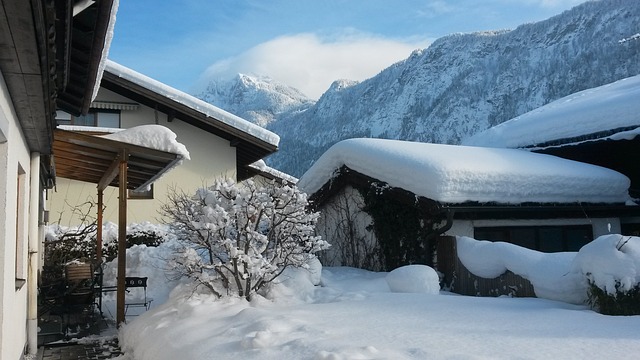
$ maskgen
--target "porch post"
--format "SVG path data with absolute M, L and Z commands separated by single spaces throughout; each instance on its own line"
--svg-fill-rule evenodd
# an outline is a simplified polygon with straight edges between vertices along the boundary
M 127 215 L 127 181 L 128 159 L 128 152 L 125 148 L 120 151 L 119 176 L 119 212 L 118 235 L 118 257 L 117 280 L 117 298 L 116 321 L 118 326 L 125 322 L 125 300 L 126 254 L 126 237 Z
M 101 266 L 102 262 L 103 233 L 103 190 L 98 188 L 97 201 L 97 216 L 96 251 L 96 258 L 97 266 Z

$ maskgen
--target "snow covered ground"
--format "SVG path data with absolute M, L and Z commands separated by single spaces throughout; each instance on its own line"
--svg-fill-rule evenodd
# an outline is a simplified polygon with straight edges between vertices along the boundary
M 130 317 L 119 333 L 120 343 L 125 353 L 120 360 L 207 359 L 569 359 L 635 359 L 640 351 L 640 316 L 615 317 L 598 314 L 585 306 L 538 298 L 478 298 L 433 291 L 435 279 L 429 268 L 418 266 L 406 267 L 387 274 L 349 268 L 324 268 L 313 273 L 303 270 L 288 272 L 283 283 L 273 287 L 266 298 L 257 296 L 251 303 L 235 298 L 217 300 L 212 296 L 193 290 L 188 284 L 165 280 L 161 268 L 169 247 L 164 245 L 156 249 L 137 245 L 128 251 L 128 274 L 149 276 L 150 295 L 155 297 L 152 310 L 135 317 Z M 612 235 L 600 238 L 583 253 L 568 253 L 564 256 L 547 256 L 539 252 L 537 261 L 529 261 L 528 265 L 510 266 L 514 261 L 502 261 L 508 267 L 528 272 L 560 262 L 573 274 L 589 271 L 606 282 L 617 276 L 640 280 L 640 238 L 632 238 L 616 251 L 627 238 Z M 488 259 L 500 258 L 504 250 L 479 243 Z M 509 256 L 533 259 L 530 250 L 514 247 L 508 250 Z M 110 263 L 105 273 L 106 278 L 113 273 L 116 264 Z M 626 266 L 619 268 L 611 266 L 621 259 Z M 114 306 L 113 300 L 105 299 L 106 308 Z M 477 260 L 475 264 L 486 269 L 491 267 Z M 594 263 L 594 256 L 598 258 L 597 267 L 584 267 Z M 467 237 L 465 246 L 474 246 Z

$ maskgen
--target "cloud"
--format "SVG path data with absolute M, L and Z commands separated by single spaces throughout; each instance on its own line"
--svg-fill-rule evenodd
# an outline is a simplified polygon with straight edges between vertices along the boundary
M 332 82 L 339 79 L 362 80 L 372 77 L 388 66 L 408 57 L 413 50 L 427 47 L 430 41 L 425 39 L 412 39 L 396 40 L 348 30 L 341 33 L 322 36 L 312 33 L 303 33 L 278 37 L 258 45 L 236 56 L 219 61 L 209 66 L 200 78 L 200 84 L 205 84 L 211 79 L 228 78 L 238 73 L 268 76 L 277 81 L 297 88 L 311 98 L 317 98 L 328 89 Z

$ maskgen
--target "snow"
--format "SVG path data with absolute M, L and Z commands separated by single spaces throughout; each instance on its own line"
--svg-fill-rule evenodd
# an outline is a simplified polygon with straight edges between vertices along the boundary
M 57 125 L 57 128 L 62 130 L 79 132 L 102 133 L 113 133 L 120 132 L 126 129 L 119 128 L 103 127 L 91 126 L 69 125 Z
M 164 126 L 151 124 L 153 125 L 141 125 L 124 130 L 101 136 L 108 139 L 141 146 L 158 150 L 171 153 L 178 155 L 182 159 L 190 160 L 190 156 L 187 148 L 176 140 L 177 136 L 174 132 Z
M 640 75 L 620 80 L 609 84 L 575 93 L 555 101 L 477 134 L 463 141 L 463 145 L 515 148 L 533 146 L 555 140 L 570 138 L 623 128 L 636 127 L 630 131 L 626 131 L 623 138 L 632 140 L 640 131 L 640 100 Z M 608 135 L 602 139 L 621 139 L 622 138 Z
M 107 60 L 105 70 L 115 75 L 132 82 L 158 94 L 166 97 L 191 108 L 205 115 L 248 134 L 254 137 L 274 146 L 278 146 L 279 140 L 279 136 L 263 128 L 225 111 L 195 97 L 180 91 L 158 81 L 136 72 L 110 60 Z
M 520 247 L 513 244 L 502 242 L 479 241 L 468 237 L 457 237 L 457 251 L 461 262 L 471 273 L 484 278 L 496 278 L 508 270 L 530 281 L 534 287 L 535 295 L 542 298 L 576 304 L 583 304 L 586 300 L 586 285 L 582 280 L 583 274 L 570 272 L 572 262 L 577 254 L 572 252 L 545 253 Z
M 440 290 L 439 277 L 437 273 L 433 268 L 423 265 L 409 265 L 392 270 L 385 278 L 392 292 L 417 293 L 438 294 Z
M 157 248 L 135 247 L 128 252 L 128 273 L 151 276 L 149 290 L 155 293 L 152 310 L 131 318 L 119 331 L 120 344 L 125 353 L 120 360 L 209 359 L 449 359 L 538 359 L 557 358 L 568 359 L 601 358 L 634 359 L 640 349 L 637 330 L 640 326 L 640 316 L 602 316 L 580 305 L 538 298 L 485 298 L 461 296 L 445 292 L 392 292 L 389 285 L 422 278 L 428 270 L 421 266 L 407 266 L 390 273 L 379 273 L 345 267 L 321 268 L 320 286 L 314 286 L 319 264 L 312 265 L 313 273 L 298 268 L 287 273 L 283 282 L 273 287 L 268 298 L 256 296 L 251 303 L 233 296 L 218 300 L 183 283 L 161 281 L 162 258 L 166 259 L 170 248 L 165 244 Z M 570 270 L 581 253 L 571 253 L 557 257 L 552 254 L 533 254 L 522 248 L 505 251 L 498 246 L 478 253 L 475 262 L 491 272 L 491 262 L 497 259 L 525 269 L 530 273 L 541 271 L 540 279 L 546 277 L 548 264 Z M 605 237 L 594 240 L 598 249 L 610 249 L 613 243 Z M 487 243 L 469 239 L 460 239 L 462 248 Z M 606 256 L 598 273 L 616 263 L 616 259 Z M 559 293 L 566 282 L 554 282 Z M 640 259 L 640 253 L 629 251 L 629 256 Z M 640 238 L 631 238 L 634 250 Z M 115 271 L 108 270 L 105 275 L 115 277 Z M 116 263 L 109 263 L 109 269 L 115 269 Z
M 103 74 L 107 61 L 109 51 L 114 34 L 115 23 L 116 21 L 116 16 L 119 5 L 119 0 L 113 0 L 112 6 L 105 36 L 105 40 L 103 49 L 98 67 L 98 71 L 97 72 L 91 99 L 93 101 L 97 96 L 100 87 Z
M 580 257 L 576 258 L 572 266 L 572 271 L 576 273 L 589 274 L 589 278 L 600 288 L 605 290 L 610 294 L 615 294 L 617 288 L 623 291 L 628 291 L 640 282 L 640 238 L 627 236 L 615 235 L 606 235 L 584 246 L 580 251 Z
M 296 184 L 298 181 L 298 179 L 290 175 L 268 166 L 264 160 L 259 160 L 255 162 L 248 165 L 248 166 L 257 170 L 271 175 L 279 179 L 285 180 L 291 184 Z
M 304 191 L 311 194 L 317 191 L 334 177 L 338 169 L 344 165 L 355 171 L 397 187 L 434 200 L 446 203 L 461 203 L 469 201 L 517 204 L 533 202 L 573 203 L 577 202 L 596 203 L 624 203 L 629 199 L 628 190 L 630 182 L 627 177 L 610 169 L 564 159 L 552 156 L 511 149 L 499 149 L 424 143 L 378 139 L 350 139 L 339 142 L 326 151 L 314 165 L 302 176 L 297 185 Z

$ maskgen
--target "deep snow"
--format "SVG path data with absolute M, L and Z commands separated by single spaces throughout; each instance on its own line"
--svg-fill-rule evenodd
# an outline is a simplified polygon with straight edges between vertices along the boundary
M 628 199 L 629 178 L 612 170 L 597 166 L 568 160 L 553 156 L 512 149 L 502 149 L 436 144 L 380 139 L 348 139 L 335 144 L 302 176 L 296 185 L 311 195 L 332 179 L 338 169 L 344 165 L 355 171 L 427 198 L 446 203 L 461 203 L 469 201 L 517 204 L 528 202 L 574 203 L 578 202 L 597 203 L 625 203 Z
M 219 300 L 183 282 L 166 280 L 162 270 L 172 247 L 170 241 L 156 248 L 135 246 L 128 251 L 127 274 L 149 276 L 149 291 L 154 300 L 152 310 L 130 318 L 119 332 L 120 343 L 125 353 L 120 360 L 207 359 L 543 359 L 555 358 L 570 359 L 599 358 L 634 359 L 640 350 L 640 316 L 617 317 L 600 315 L 584 306 L 540 298 L 485 298 L 461 296 L 442 291 L 432 291 L 437 282 L 430 268 L 422 266 L 407 266 L 388 273 L 378 273 L 346 267 L 321 268 L 319 263 L 312 264 L 309 271 L 300 269 L 286 272 L 280 283 L 272 287 L 266 297 L 256 296 L 251 303 L 235 297 Z M 534 282 L 534 286 L 553 290 L 553 294 L 585 291 L 579 284 L 586 280 L 585 272 L 590 272 L 603 285 L 611 278 L 639 279 L 640 238 L 608 235 L 597 239 L 578 253 L 545 254 L 506 244 L 458 238 L 458 246 L 465 251 L 477 251 L 470 263 L 468 255 L 460 255 L 472 271 L 492 276 L 508 268 L 520 272 Z M 107 264 L 104 278 L 115 278 L 116 262 Z M 112 314 L 113 299 L 105 298 L 105 313 Z M 112 225 L 107 232 L 107 239 L 117 230 Z M 567 279 L 558 282 L 556 276 L 563 277 Z

